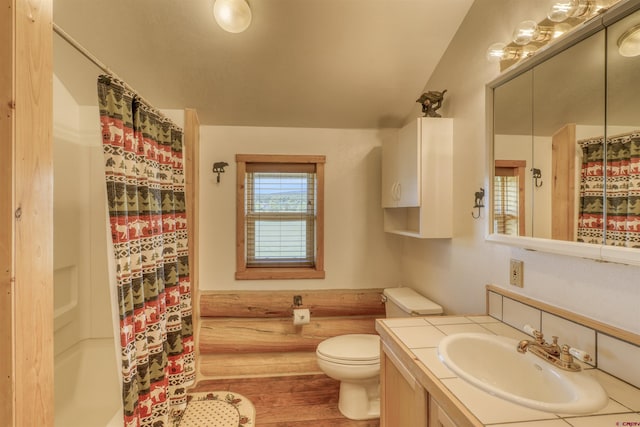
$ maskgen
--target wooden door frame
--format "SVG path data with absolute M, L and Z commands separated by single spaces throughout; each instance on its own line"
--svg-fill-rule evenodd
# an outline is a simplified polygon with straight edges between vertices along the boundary
M 52 0 L 9 0 L 4 2 L 0 16 L 0 139 L 3 143 L 0 162 L 0 367 L 2 374 L 0 382 L 0 419 L 8 426 L 54 426 L 53 345 L 53 182 L 52 137 L 53 96 L 52 81 Z

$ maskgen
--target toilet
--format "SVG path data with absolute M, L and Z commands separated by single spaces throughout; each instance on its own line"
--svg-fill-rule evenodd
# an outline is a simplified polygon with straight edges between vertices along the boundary
M 380 340 L 378 335 L 370 334 L 349 334 L 333 337 L 322 341 L 318 346 L 316 352 L 318 366 L 328 376 L 340 382 L 339 401 L 338 406 L 341 413 L 347 418 L 354 420 L 362 420 L 378 418 L 380 414 L 379 376 L 380 370 Z M 387 318 L 433 315 L 443 314 L 442 307 L 409 288 L 390 288 L 383 291 L 383 298 Z

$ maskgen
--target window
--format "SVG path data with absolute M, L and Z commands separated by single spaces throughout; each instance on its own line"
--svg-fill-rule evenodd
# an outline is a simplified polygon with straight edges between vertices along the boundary
M 527 162 L 514 160 L 513 161 L 497 160 L 495 162 L 494 187 L 494 232 L 502 234 L 515 235 L 525 235 L 524 208 L 524 168 Z
M 265 155 L 237 155 L 237 214 L 236 225 L 237 247 L 236 260 L 237 264 L 236 279 L 291 279 L 324 278 L 323 251 L 324 244 L 323 231 L 324 170 L 325 156 Z

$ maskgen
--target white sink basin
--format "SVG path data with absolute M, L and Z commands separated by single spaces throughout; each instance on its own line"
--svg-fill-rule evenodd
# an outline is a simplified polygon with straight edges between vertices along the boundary
M 517 351 L 518 341 L 506 337 L 480 333 L 461 333 L 447 336 L 441 340 L 438 349 L 439 358 L 458 376 L 475 386 L 491 394 L 527 407 L 548 412 L 566 414 L 588 414 L 602 409 L 608 403 L 608 396 L 598 381 L 583 372 L 570 372 L 561 369 L 528 352 L 523 354 Z

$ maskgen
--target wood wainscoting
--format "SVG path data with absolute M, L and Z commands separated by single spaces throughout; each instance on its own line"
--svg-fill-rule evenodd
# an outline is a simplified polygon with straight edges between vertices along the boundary
M 198 381 L 219 378 L 252 377 L 319 373 L 315 353 L 317 345 L 326 338 L 344 334 L 359 333 L 375 334 L 375 319 L 385 317 L 385 311 L 381 296 L 383 289 L 334 289 L 336 290 L 279 291 L 202 292 L 200 298 L 199 367 Z M 310 323 L 300 326 L 293 325 L 293 297 L 302 296 L 302 308 L 310 308 L 311 318 Z

